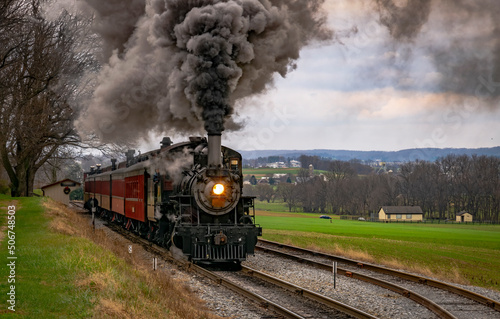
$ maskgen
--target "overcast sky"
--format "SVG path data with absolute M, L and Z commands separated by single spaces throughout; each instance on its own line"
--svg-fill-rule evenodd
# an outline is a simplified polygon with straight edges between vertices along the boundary
M 296 69 L 282 78 L 276 74 L 274 84 L 262 93 L 237 101 L 230 122 L 245 123 L 240 131 L 224 130 L 223 144 L 239 150 L 278 149 L 303 149 L 392 150 L 429 147 L 444 148 L 471 148 L 499 146 L 500 58 L 500 0 L 325 0 L 324 6 L 328 17 L 328 24 L 336 34 L 331 41 L 310 44 L 301 50 Z M 186 89 L 168 82 L 173 78 L 181 83 L 190 77 L 173 77 L 186 70 L 173 68 L 167 64 L 176 65 L 171 53 L 184 54 L 169 37 L 150 9 L 144 11 L 144 0 L 128 1 L 141 4 L 138 8 L 115 1 L 105 2 L 85 0 L 91 7 L 98 11 L 102 20 L 98 26 L 106 31 L 109 62 L 99 76 L 100 83 L 88 114 L 98 117 L 94 120 L 86 120 L 82 123 L 101 123 L 107 113 L 114 114 L 113 106 L 117 100 L 129 103 L 128 94 L 151 78 L 162 85 L 153 91 L 143 86 L 142 95 L 133 96 L 138 104 L 126 108 L 128 121 L 112 115 L 113 125 L 101 125 L 115 137 L 129 129 L 136 137 L 152 128 L 183 132 L 181 118 L 191 129 L 199 124 L 190 122 L 196 113 L 179 107 L 187 99 L 171 92 L 172 88 L 185 93 Z M 150 136 L 151 143 L 143 143 L 140 148 L 145 151 L 158 147 L 161 136 Z M 130 16 L 136 30 L 124 27 L 124 13 Z M 240 93 L 245 90 L 241 77 L 237 85 Z M 174 142 L 180 142 L 188 137 L 173 135 Z M 164 70 L 175 71 L 166 78 Z M 240 48 L 252 49 L 253 43 Z M 184 100 L 169 101 L 179 96 Z M 303 25 L 296 23 L 291 28 Z
M 498 95 L 500 88 L 491 83 L 486 89 L 479 90 L 482 81 L 486 83 L 489 75 L 478 69 L 467 74 L 470 94 L 462 93 L 460 86 L 454 93 L 440 83 L 444 78 L 454 76 L 446 73 L 449 69 L 437 67 L 435 52 L 439 52 L 439 59 L 451 60 L 455 58 L 454 51 L 469 52 L 482 58 L 491 53 L 490 49 L 481 50 L 491 44 L 486 35 L 484 45 L 479 48 L 476 39 L 492 32 L 494 27 L 484 10 L 460 23 L 460 12 L 448 18 L 459 20 L 449 24 L 453 27 L 446 30 L 441 24 L 446 22 L 439 7 L 435 4 L 428 20 L 419 33 L 412 41 L 397 42 L 392 39 L 388 29 L 379 23 L 379 15 L 368 1 L 327 1 L 329 23 L 338 33 L 343 44 L 337 43 L 309 47 L 302 51 L 297 69 L 284 79 L 277 77 L 276 85 L 263 95 L 241 102 L 256 105 L 238 116 L 247 122 L 242 132 L 225 132 L 222 139 L 226 145 L 243 150 L 266 149 L 309 149 L 392 150 L 426 147 L 478 148 L 500 146 L 498 98 L 489 101 L 491 91 Z M 458 49 L 449 44 L 461 42 Z M 358 28 L 356 33 L 348 32 L 354 27 Z M 405 7 L 405 1 L 399 1 L 399 5 Z M 495 2 L 484 1 L 488 6 Z M 459 58 L 456 63 L 461 66 Z

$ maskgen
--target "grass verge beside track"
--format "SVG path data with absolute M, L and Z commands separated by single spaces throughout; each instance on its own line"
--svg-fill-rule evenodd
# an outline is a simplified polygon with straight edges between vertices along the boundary
M 311 214 L 261 211 L 257 211 L 256 222 L 263 227 L 263 238 L 270 240 L 323 251 L 373 263 L 382 264 L 462 284 L 469 284 L 500 290 L 500 225 L 464 225 L 381 223 L 341 220 L 337 219 L 331 220 L 319 219 L 319 214 Z
M 172 279 L 162 271 L 151 272 L 140 261 L 119 252 L 127 250 L 111 241 L 99 230 L 93 233 L 87 219 L 75 213 L 64 206 L 50 200 L 37 198 L 20 198 L 16 204 L 15 283 L 7 283 L 10 270 L 7 266 L 9 253 L 5 234 L 0 244 L 0 297 L 0 316 L 7 318 L 153 318 L 165 317 L 172 318 L 216 318 L 204 309 L 199 309 L 200 301 L 190 293 L 184 285 Z M 7 206 L 13 203 L 9 197 L 0 197 L 0 222 L 2 235 L 7 232 Z M 15 312 L 8 309 L 7 296 L 11 285 L 15 285 L 16 301 Z

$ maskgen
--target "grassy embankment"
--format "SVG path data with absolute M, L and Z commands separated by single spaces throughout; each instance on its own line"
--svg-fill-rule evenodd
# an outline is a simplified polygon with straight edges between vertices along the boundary
M 133 255 L 129 255 L 124 247 L 106 237 L 103 231 L 97 230 L 93 233 L 87 219 L 69 210 L 65 206 L 41 198 L 19 198 L 16 203 L 6 196 L 0 198 L 0 223 L 1 227 L 0 260 L 0 295 L 5 297 L 0 299 L 0 315 L 6 318 L 150 318 L 213 318 L 215 317 L 199 307 L 200 301 L 190 293 L 188 287 L 169 277 L 164 271 L 152 272 L 147 265 Z M 10 269 L 6 266 L 8 262 L 7 227 L 7 205 L 16 205 L 15 246 L 16 265 L 15 272 L 15 283 L 7 283 Z M 14 312 L 8 309 L 7 294 L 10 290 L 10 285 L 15 285 L 16 303 Z
M 459 283 L 475 285 L 500 290 L 500 225 L 465 225 L 381 223 L 341 220 L 334 216 L 332 221 L 317 218 L 320 214 L 288 213 L 283 203 L 268 204 L 256 201 L 257 223 L 263 227 L 263 238 L 276 241 L 319 250 L 369 262 L 383 264 Z

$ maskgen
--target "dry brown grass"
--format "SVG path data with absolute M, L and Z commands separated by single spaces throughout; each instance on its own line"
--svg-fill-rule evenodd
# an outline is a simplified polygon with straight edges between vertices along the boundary
M 105 299 L 101 299 L 99 303 L 96 308 L 96 314 L 93 318 L 122 318 L 127 319 L 132 317 L 127 313 L 126 308 L 122 304 L 112 300 Z
M 76 286 L 80 288 L 87 288 L 93 291 L 97 291 L 98 292 L 106 290 L 110 285 L 115 286 L 116 284 L 112 278 L 112 275 L 107 272 L 96 272 L 98 273 L 93 273 L 81 279 L 76 281 Z
M 149 263 L 128 253 L 124 247 L 123 243 L 109 238 L 104 231 L 99 229 L 93 230 L 88 217 L 75 212 L 64 205 L 47 199 L 43 204 L 47 214 L 51 220 L 49 226 L 53 231 L 66 235 L 87 238 L 100 246 L 90 257 L 88 251 L 75 251 L 74 254 L 82 260 L 82 264 L 88 263 L 90 259 L 99 259 L 111 252 L 117 261 L 109 265 L 109 261 L 99 267 L 104 269 L 93 269 L 84 276 L 75 279 L 75 284 L 78 289 L 86 290 L 95 296 L 94 318 L 194 318 L 202 318 L 213 319 L 218 318 L 203 306 L 203 301 L 193 294 L 187 286 L 182 281 L 172 278 L 170 274 L 165 271 L 151 272 Z M 139 246 L 134 245 L 134 251 L 138 251 Z
M 388 259 L 383 262 L 384 265 L 390 268 L 402 270 L 428 277 L 444 281 L 451 282 L 464 285 L 469 285 L 471 284 L 461 273 L 459 269 L 455 267 L 449 268 L 442 268 L 433 270 L 429 267 L 415 264 L 404 263 L 399 260 L 393 259 Z
M 375 262 L 375 258 L 369 253 L 366 251 L 353 249 L 351 248 L 344 248 L 337 244 L 334 244 L 334 253 L 332 254 L 337 255 L 344 256 L 347 258 L 366 262 L 373 263 Z
M 306 235 L 300 232 L 276 230 L 269 230 L 266 232 L 282 236 L 285 235 L 279 241 L 289 245 L 301 246 L 305 248 L 329 254 L 331 254 L 367 263 L 380 264 L 389 268 L 402 270 L 436 279 L 465 285 L 469 285 L 470 281 L 465 278 L 458 267 L 443 267 L 439 269 L 432 269 L 423 265 L 410 262 L 406 262 L 395 258 L 381 260 L 376 258 L 368 252 L 360 249 L 347 248 L 335 243 L 335 238 L 344 238 L 344 236 L 336 236 L 318 233 Z M 315 243 L 318 242 L 324 243 L 321 246 Z M 328 245 L 324 245 L 326 242 L 332 242 Z

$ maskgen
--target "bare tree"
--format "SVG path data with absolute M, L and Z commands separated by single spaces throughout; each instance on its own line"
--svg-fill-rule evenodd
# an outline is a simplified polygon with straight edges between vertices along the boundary
M 2 43 L 0 77 L 0 148 L 1 161 L 10 179 L 11 195 L 16 196 L 29 196 L 33 190 L 35 174 L 45 162 L 53 156 L 62 146 L 81 146 L 80 138 L 73 126 L 76 113 L 72 103 L 77 92 L 77 83 L 72 80 L 82 74 L 87 62 L 86 57 L 80 53 L 75 53 L 73 49 L 76 38 L 74 32 L 79 25 L 78 18 L 64 12 L 55 21 L 47 21 L 40 13 L 41 5 L 40 1 L 8 0 L 1 2 L 0 7 L 5 7 L 9 19 L 2 21 L 0 33 Z
M 43 164 L 39 170 L 36 176 L 35 184 L 42 185 L 56 182 L 65 178 L 69 178 L 82 183 L 83 175 L 83 170 L 81 164 L 74 159 L 75 154 L 74 149 L 67 147 L 61 147 L 56 151 L 54 155 Z
M 274 198 L 275 194 L 273 187 L 268 184 L 259 184 L 255 186 L 258 198 L 262 201 L 266 200 L 268 203 Z
M 277 195 L 281 197 L 285 203 L 287 208 L 288 208 L 289 212 L 295 211 L 298 206 L 299 202 L 299 196 L 298 192 L 299 188 L 295 185 L 290 183 L 280 183 L 277 188 Z

